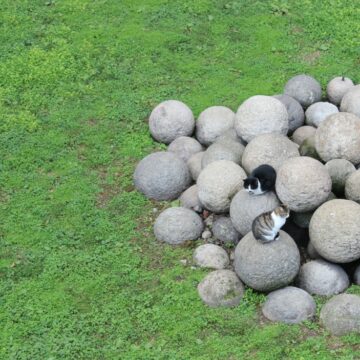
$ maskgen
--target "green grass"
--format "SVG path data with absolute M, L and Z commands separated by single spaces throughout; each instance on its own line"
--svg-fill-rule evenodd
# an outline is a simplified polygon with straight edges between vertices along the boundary
M 197 115 L 209 105 L 226 105 L 235 110 L 243 100 L 255 94 L 281 93 L 285 81 L 297 73 L 309 73 L 319 79 L 324 87 L 333 76 L 344 74 L 359 83 L 359 58 L 360 8 L 358 3 L 337 0 L 289 2 L 284 1 L 178 0 L 34 0 L 1 1 L 0 17 L 0 241 L 0 359 L 7 359 L 354 359 L 360 359 L 359 335 L 333 338 L 314 322 L 299 326 L 288 326 L 264 322 L 258 308 L 264 297 L 249 290 L 240 306 L 234 309 L 209 309 L 202 304 L 195 288 L 206 272 L 181 265 L 180 259 L 191 259 L 193 249 L 164 246 L 155 242 L 151 226 L 155 218 L 154 207 L 162 208 L 167 205 L 152 203 L 134 190 L 131 179 L 135 164 L 148 153 L 162 147 L 150 138 L 146 120 L 152 108 L 162 100 L 173 98 L 186 102 Z M 360 294 L 359 287 L 353 286 L 349 291 Z

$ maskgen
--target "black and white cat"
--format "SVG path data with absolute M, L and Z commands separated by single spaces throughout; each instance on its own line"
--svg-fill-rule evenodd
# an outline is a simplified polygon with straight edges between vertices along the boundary
M 260 195 L 266 192 L 274 189 L 276 178 L 276 171 L 272 166 L 264 164 L 265 165 L 261 165 L 252 171 L 252 172 L 244 181 L 244 188 L 249 194 L 254 195 Z

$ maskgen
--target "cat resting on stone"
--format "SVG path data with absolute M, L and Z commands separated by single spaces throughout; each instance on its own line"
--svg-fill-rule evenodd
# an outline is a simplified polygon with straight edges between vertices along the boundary
M 252 171 L 252 172 L 244 181 L 244 187 L 246 191 L 250 194 L 255 195 L 260 195 L 264 193 L 273 189 L 275 185 L 276 173 L 273 167 L 269 165 L 263 164 L 265 165 L 261 165 Z

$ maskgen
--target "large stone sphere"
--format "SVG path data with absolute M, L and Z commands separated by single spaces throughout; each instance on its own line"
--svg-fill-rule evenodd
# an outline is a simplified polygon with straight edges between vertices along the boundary
M 226 107 L 222 106 L 213 106 L 204 110 L 199 116 L 196 122 L 196 136 L 199 142 L 207 146 L 215 142 L 218 137 L 228 130 L 234 127 L 235 113 L 230 109 Z
M 349 286 L 349 279 L 346 273 L 342 267 L 338 265 L 330 263 L 324 260 L 314 260 L 302 265 L 298 277 L 298 286 L 311 294 L 317 295 L 328 296 L 338 294 L 346 290 Z
M 339 263 L 345 263 L 360 259 L 360 205 L 350 200 L 338 199 L 328 201 L 318 208 L 313 215 L 310 222 L 309 231 L 310 238 L 313 245 L 319 254 L 324 258 L 332 262 Z
M 157 200 L 172 200 L 177 198 L 191 183 L 191 177 L 188 167 L 182 159 L 170 152 L 157 152 L 147 156 L 139 162 L 135 170 L 133 179 L 136 188 L 146 196 L 149 198 Z
M 154 225 L 154 232 L 155 236 L 159 241 L 168 243 L 174 245 L 181 244 L 190 240 L 195 240 L 200 237 L 204 227 L 203 221 L 199 215 L 192 210 L 180 207 L 175 207 L 173 208 L 169 208 L 162 212 L 157 218 Z
M 350 174 L 356 171 L 355 167 L 352 163 L 347 160 L 343 159 L 333 159 L 328 161 L 325 165 L 330 175 L 332 182 L 332 191 L 337 194 L 343 194 L 345 187 L 345 183 Z
M 360 118 L 352 114 L 340 112 L 330 116 L 320 124 L 315 134 L 315 143 L 316 149 L 321 158 L 326 162 L 332 159 L 340 158 L 345 159 L 355 164 L 360 163 Z
M 191 157 L 193 155 L 204 150 L 202 146 L 198 141 L 191 137 L 183 136 L 177 138 L 173 141 L 169 145 L 167 150 L 174 153 L 179 157 L 185 162 L 187 162 Z
M 192 177 L 194 181 L 196 181 L 199 175 L 202 170 L 202 159 L 205 153 L 204 151 L 200 152 L 199 152 L 191 156 L 187 163 L 189 169 Z
M 360 264 L 356 269 L 354 273 L 354 282 L 356 285 L 360 285 Z
M 322 307 L 320 314 L 320 320 L 324 326 L 332 335 L 341 336 L 353 332 L 360 333 L 360 296 L 349 294 L 341 294 L 333 297 Z
M 190 187 L 182 193 L 179 199 L 182 207 L 187 208 L 200 213 L 203 211 L 203 207 L 199 199 L 198 194 L 198 188 L 196 184 Z
M 331 115 L 339 112 L 338 108 L 335 105 L 328 102 L 318 102 L 309 106 L 305 113 L 306 119 L 306 124 L 311 126 L 318 127 L 320 123 L 326 119 L 327 117 Z
M 210 307 L 233 307 L 238 305 L 244 295 L 245 289 L 242 283 L 233 271 L 227 270 L 217 270 L 208 274 L 198 285 L 198 292 L 203 302 Z
M 348 92 L 354 85 L 353 81 L 351 79 L 344 77 L 336 77 L 333 79 L 328 83 L 326 93 L 327 91 L 327 96 L 330 102 L 336 105 L 340 105 L 342 99 L 346 92 Z
M 270 211 L 277 207 L 280 203 L 275 193 L 272 191 L 267 192 L 261 195 L 251 195 L 245 190 L 240 190 L 234 197 L 231 202 L 230 209 L 230 214 L 231 220 L 234 226 L 239 233 L 243 235 L 251 231 L 252 224 L 255 218 L 261 214 L 265 212 Z
M 347 179 L 345 183 L 345 195 L 347 199 L 352 200 L 360 204 L 360 170 L 357 170 L 351 174 Z
M 301 145 L 304 141 L 312 136 L 314 136 L 316 132 L 316 128 L 312 126 L 310 126 L 304 125 L 306 126 L 302 126 L 295 130 L 295 131 L 292 136 L 292 141 L 299 145 Z
M 239 137 L 235 129 L 236 128 L 231 128 L 223 133 L 222 135 L 217 138 L 216 142 L 226 141 L 225 142 L 231 141 L 235 141 L 240 143 L 245 146 L 246 146 L 247 143 L 242 139 Z
M 195 122 L 193 114 L 190 108 L 185 104 L 176 100 L 168 100 L 161 103 L 154 108 L 149 118 L 149 126 L 151 134 L 155 140 L 168 144 L 170 143 L 178 137 L 183 136 L 191 136 L 194 130 Z
M 287 323 L 288 324 L 295 324 L 303 321 L 312 319 L 315 315 L 316 311 L 316 304 L 313 298 L 305 291 L 295 287 L 289 286 L 282 289 L 271 292 L 267 297 L 266 301 L 262 307 L 262 312 L 265 317 L 271 321 Z
M 312 136 L 304 140 L 299 148 L 299 152 L 301 156 L 306 156 L 311 157 L 317 160 L 322 161 L 322 160 L 316 150 L 315 143 L 315 136 Z
M 246 147 L 242 157 L 242 165 L 247 173 L 251 173 L 254 169 L 263 164 L 271 165 L 276 170 L 282 165 L 284 161 L 290 158 L 300 156 L 297 145 L 295 144 L 284 135 L 274 134 L 266 134 L 255 137 Z
M 246 177 L 245 171 L 238 165 L 231 161 L 223 160 L 219 160 L 210 164 L 204 169 L 203 169 L 198 178 L 197 182 L 199 193 L 199 199 L 205 208 L 216 213 L 221 213 L 226 212 L 229 210 L 231 199 L 239 190 L 243 188 L 243 181 Z
M 220 269 L 224 269 L 229 266 L 230 261 L 227 252 L 221 247 L 217 245 L 211 244 L 203 244 L 196 248 L 193 255 L 193 259 L 196 265 L 206 268 L 210 268 L 219 270 Z
M 274 97 L 282 102 L 283 104 L 286 108 L 288 113 L 289 119 L 289 126 L 288 133 L 291 134 L 298 128 L 302 126 L 304 123 L 304 117 L 305 119 L 304 111 L 300 103 L 296 100 L 290 96 L 283 94 L 279 94 L 281 95 L 275 95 Z
M 343 112 L 351 113 L 359 117 L 360 117 L 360 85 L 356 85 L 346 92 L 341 101 L 340 110 Z
M 241 104 L 237 111 L 235 121 L 235 129 L 238 135 L 244 140 L 248 142 L 257 136 L 268 133 L 274 133 L 286 135 L 288 131 L 288 114 L 285 106 L 278 100 L 270 96 L 259 95 L 251 97 Z
M 331 191 L 331 178 L 325 166 L 315 159 L 308 157 L 295 157 L 285 161 L 278 171 L 276 181 L 276 192 L 281 202 L 288 205 L 291 210 L 298 212 L 305 212 L 313 210 L 327 200 Z
M 305 109 L 312 104 L 321 100 L 322 92 L 320 83 L 312 77 L 304 74 L 301 75 L 298 75 L 290 79 L 286 84 L 284 90 L 284 94 L 288 95 L 292 97 L 298 101 Z
M 218 216 L 214 221 L 212 227 L 212 231 L 215 238 L 225 243 L 232 244 L 237 244 L 240 238 L 240 234 L 235 228 L 230 218 L 225 216 Z
M 317 259 L 321 259 L 321 257 L 316 250 L 311 242 L 310 240 L 307 246 L 307 253 L 310 259 L 314 259 L 313 260 Z
M 256 240 L 251 232 L 245 235 L 240 241 L 236 248 L 235 253 L 234 267 L 237 274 L 243 282 L 253 289 L 260 291 L 271 291 L 285 286 L 292 282 L 298 273 L 300 265 L 300 256 L 298 248 L 293 239 L 284 231 L 280 230 L 280 236 L 278 240 L 264 244 Z

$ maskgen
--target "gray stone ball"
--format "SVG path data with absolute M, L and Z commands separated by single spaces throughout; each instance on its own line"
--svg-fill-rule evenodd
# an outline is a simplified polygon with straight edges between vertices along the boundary
M 304 125 L 306 126 L 302 126 L 295 130 L 295 131 L 292 136 L 292 141 L 299 145 L 301 145 L 305 140 L 314 135 L 315 135 L 316 131 L 316 128 L 312 126 L 310 126 Z
M 356 269 L 354 273 L 354 282 L 356 285 L 360 285 L 360 264 Z
M 263 134 L 272 133 L 286 135 L 289 127 L 288 114 L 285 106 L 278 100 L 270 96 L 257 95 L 249 98 L 241 104 L 237 111 L 235 121 L 235 129 L 238 135 L 247 142 L 251 141 L 255 137 Z
M 323 325 L 332 335 L 341 336 L 353 332 L 360 333 L 360 296 L 349 294 L 341 294 L 333 297 L 322 307 L 320 314 L 320 320 Z
M 316 150 L 315 143 L 315 137 L 314 135 L 310 137 L 306 139 L 305 139 L 299 148 L 299 152 L 301 156 L 307 156 L 313 158 L 317 160 L 322 161 L 322 160 Z
M 204 110 L 199 116 L 196 122 L 196 136 L 199 142 L 207 146 L 215 142 L 218 137 L 228 130 L 234 127 L 235 113 L 230 109 L 224 106 L 213 106 Z
M 240 238 L 240 234 L 235 228 L 230 218 L 225 216 L 218 216 L 214 221 L 212 227 L 212 231 L 215 238 L 225 243 L 232 244 L 237 244 Z
M 286 136 L 277 134 L 266 134 L 255 137 L 253 140 L 251 140 L 244 150 L 242 158 L 242 165 L 247 173 L 251 173 L 254 169 L 263 164 L 271 165 L 276 170 L 282 165 L 284 161 L 290 158 L 300 156 L 297 145 L 287 138 Z
M 221 160 L 210 163 L 205 169 L 203 169 L 198 178 L 197 182 L 199 193 L 199 199 L 205 208 L 216 213 L 223 213 L 229 210 L 231 199 L 237 192 L 243 188 L 243 181 L 246 177 L 245 171 L 238 165 L 231 161 L 225 160 Z
M 206 268 L 210 268 L 219 270 L 220 269 L 224 269 L 228 267 L 230 263 L 229 257 L 226 251 L 221 247 L 217 245 L 211 244 L 203 244 L 196 248 L 193 255 L 193 259 L 196 265 L 200 267 Z
M 182 193 L 179 199 L 180 201 L 180 205 L 185 208 L 201 213 L 203 211 L 203 207 L 199 199 L 198 194 L 198 188 L 196 184 L 190 187 Z
M 346 92 L 348 92 L 354 85 L 353 81 L 351 79 L 344 77 L 336 77 L 330 81 L 327 86 L 326 93 L 327 91 L 327 96 L 330 102 L 336 105 L 340 105 L 342 99 Z
M 340 158 L 345 159 L 356 165 L 356 164 L 360 163 L 360 118 L 350 113 L 339 112 L 328 117 L 320 124 L 315 134 L 315 143 L 316 149 L 321 158 L 326 162 L 333 159 Z
M 178 245 L 190 240 L 195 240 L 200 237 L 204 228 L 203 222 L 200 216 L 192 210 L 181 207 L 172 207 L 174 208 L 169 208 L 163 211 L 157 218 L 154 225 L 154 233 L 157 240 L 168 243 L 172 245 Z
M 191 183 L 191 177 L 188 167 L 184 161 L 174 154 L 170 152 L 156 152 L 147 156 L 139 162 L 135 170 L 133 178 L 136 189 L 141 192 L 150 199 L 161 200 L 172 200 L 177 198 Z
M 285 232 L 280 229 L 280 236 L 278 240 L 264 244 L 256 240 L 251 232 L 245 235 L 240 241 L 235 250 L 235 254 L 234 265 L 235 271 L 242 281 L 250 287 L 259 291 L 271 291 L 285 286 L 292 282 L 298 273 L 300 265 L 300 256 L 298 248 L 293 239 Z
M 149 118 L 149 126 L 150 132 L 154 139 L 165 144 L 169 144 L 178 137 L 183 136 L 191 136 L 194 130 L 195 122 L 193 114 L 190 108 L 182 102 L 175 100 L 168 100 L 161 103 L 154 108 Z
M 304 74 L 302 74 L 294 77 L 289 80 L 286 84 L 284 90 L 284 94 L 288 95 L 292 97 L 298 101 L 305 109 L 312 104 L 321 100 L 322 92 L 321 86 L 319 82 L 312 77 Z
M 245 289 L 242 283 L 233 271 L 227 270 L 217 270 L 208 274 L 198 285 L 198 292 L 203 302 L 210 307 L 233 307 L 238 305 L 244 295 Z
M 308 107 L 305 113 L 306 119 L 306 124 L 311 126 L 318 127 L 320 123 L 326 119 L 327 117 L 331 115 L 339 112 L 338 108 L 335 105 L 328 102 L 316 102 Z
M 343 159 L 333 159 L 328 161 L 325 165 L 330 175 L 332 182 L 332 189 L 334 193 L 339 194 L 343 194 L 345 187 L 345 183 L 347 179 L 352 173 L 356 171 L 355 167 L 352 163 L 347 160 Z
M 191 176 L 192 177 L 194 181 L 196 181 L 199 175 L 202 170 L 202 159 L 205 153 L 205 151 L 201 151 L 203 152 L 199 152 L 191 156 L 187 163 Z
M 309 229 L 310 240 L 317 251 L 322 257 L 329 261 L 336 263 L 345 263 L 360 259 L 360 205 L 350 200 L 339 199 L 335 199 L 326 202 L 315 211 L 311 219 Z
M 346 92 L 341 101 L 340 108 L 341 111 L 344 112 L 351 113 L 359 117 L 360 117 L 360 85 L 356 85 Z
M 218 137 L 216 141 L 217 142 L 226 141 L 224 142 L 231 141 L 235 141 L 240 143 L 245 146 L 246 146 L 247 143 L 237 135 L 235 128 L 231 128 Z
M 191 157 L 193 155 L 204 150 L 202 146 L 198 141 L 191 137 L 184 136 L 180 136 L 174 140 L 170 143 L 167 150 L 174 153 L 179 157 L 185 162 L 187 162 Z
M 261 214 L 265 212 L 270 211 L 277 207 L 280 203 L 276 195 L 273 191 L 270 191 L 260 195 L 250 195 L 247 191 L 243 189 L 237 193 L 234 197 L 231 202 L 230 209 L 230 217 L 233 224 L 236 230 L 242 235 L 246 234 L 251 230 L 252 224 L 255 218 Z
M 341 293 L 347 289 L 350 283 L 348 276 L 342 267 L 338 265 L 330 263 L 324 260 L 321 259 L 317 260 L 313 260 L 302 265 L 298 277 L 298 286 L 311 294 L 316 295 L 329 296 Z
M 360 204 L 360 170 L 356 170 L 346 179 L 345 186 L 345 195 L 347 199 L 352 200 Z
M 311 242 L 310 240 L 307 247 L 307 253 L 309 257 L 309 258 L 314 260 L 317 259 L 321 259 L 321 257 L 319 253 L 317 252 L 315 248 Z
M 296 212 L 305 212 L 313 210 L 327 200 L 331 191 L 331 179 L 327 170 L 323 164 L 313 158 L 307 157 L 295 157 L 285 161 L 278 171 L 276 181 L 276 192 L 281 202 L 288 205 L 290 209 Z
M 295 287 L 290 286 L 271 292 L 267 297 L 266 301 L 262 307 L 262 314 L 268 319 L 275 322 L 280 322 L 288 324 L 296 324 L 306 320 L 310 320 L 315 316 L 316 310 L 316 304 L 313 298 L 305 291 Z
M 292 219 L 296 225 L 302 228 L 308 228 L 309 226 L 310 221 L 313 214 L 313 211 L 308 211 L 310 212 L 294 212 L 292 215 Z

